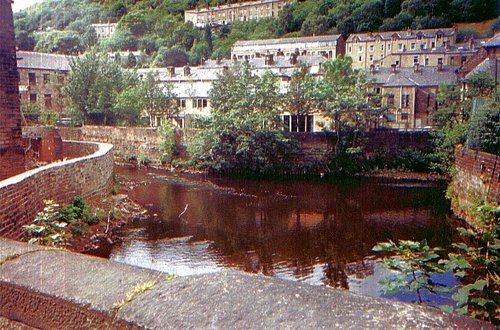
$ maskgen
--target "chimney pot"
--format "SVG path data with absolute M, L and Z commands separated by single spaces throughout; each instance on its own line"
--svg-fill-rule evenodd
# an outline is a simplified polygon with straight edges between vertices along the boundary
M 191 74 L 190 68 L 187 64 L 185 67 L 184 65 L 184 76 L 190 76 Z
M 391 73 L 396 73 L 396 69 L 397 65 L 395 64 L 391 64 Z
M 175 67 L 171 66 L 167 68 L 168 70 L 169 77 L 175 77 Z

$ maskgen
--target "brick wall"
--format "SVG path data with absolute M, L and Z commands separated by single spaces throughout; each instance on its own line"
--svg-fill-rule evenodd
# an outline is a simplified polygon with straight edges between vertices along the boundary
M 455 154 L 455 158 L 456 172 L 450 185 L 451 189 L 452 207 L 456 215 L 474 225 L 473 217 L 470 209 L 477 201 L 481 200 L 500 203 L 500 160 L 498 155 L 490 154 L 466 149 L 461 147 L 456 149 Z
M 134 157 L 144 156 L 155 162 L 160 162 L 160 148 L 161 139 L 158 128 L 124 127 L 90 126 L 85 126 L 76 128 L 70 127 L 59 127 L 61 137 L 65 140 L 90 141 L 106 143 L 110 143 L 114 145 L 114 154 L 117 159 L 124 160 Z
M 98 150 L 92 154 L 83 157 L 47 165 L 4 180 L 0 182 L 0 236 L 18 239 L 22 237 L 22 226 L 31 222 L 39 211 L 44 207 L 43 200 L 51 199 L 59 203 L 69 203 L 75 195 L 80 195 L 86 198 L 105 195 L 110 192 L 113 182 L 113 147 L 108 144 L 95 144 L 90 147 L 89 143 L 75 142 L 65 142 L 64 147 L 69 153 L 73 153 L 75 149 L 86 150 Z
M 11 1 L 4 0 L 0 0 L 0 180 L 24 171 L 24 151 L 21 141 L 21 115 L 19 101 L 19 77 L 17 69 L 16 53 L 15 49 L 13 19 L 11 7 Z

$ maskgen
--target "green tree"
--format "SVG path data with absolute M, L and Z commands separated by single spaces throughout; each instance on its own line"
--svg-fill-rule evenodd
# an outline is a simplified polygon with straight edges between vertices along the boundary
M 196 163 L 204 165 L 217 172 L 239 172 L 263 174 L 270 173 L 282 170 L 291 154 L 296 151 L 296 147 L 289 138 L 285 137 L 280 129 L 279 110 L 279 91 L 276 79 L 273 75 L 267 72 L 261 77 L 254 75 L 247 64 L 235 66 L 223 72 L 214 83 L 210 92 L 211 106 L 211 116 L 206 121 L 205 127 L 189 143 L 188 150 L 192 158 Z
M 283 97 L 283 110 L 288 111 L 289 113 L 297 115 L 297 121 L 299 115 L 306 115 L 311 114 L 315 111 L 314 104 L 308 96 L 311 95 L 311 90 L 314 86 L 314 81 L 309 72 L 309 67 L 302 62 L 293 72 L 286 94 Z
M 183 50 L 179 48 L 171 48 L 161 47 L 158 52 L 156 58 L 155 56 L 154 65 L 166 67 L 167 66 L 177 66 L 177 67 L 186 65 L 189 61 L 189 57 L 187 53 Z
M 101 117 L 98 121 L 105 124 L 112 123 L 113 119 L 113 112 L 116 96 L 128 87 L 138 83 L 138 79 L 135 74 L 123 71 L 120 67 L 105 54 L 99 53 L 94 49 L 80 57 L 75 57 L 70 60 L 71 73 L 68 77 L 65 93 L 69 98 L 70 106 L 76 111 L 82 115 L 84 123 L 88 122 L 91 115 Z
M 315 104 L 316 109 L 331 121 L 331 129 L 336 133 L 337 139 L 334 149 L 334 155 L 338 155 L 347 149 L 357 145 L 364 129 L 366 128 L 371 116 L 376 114 L 372 112 L 368 96 L 368 81 L 366 75 L 363 71 L 353 71 L 351 67 L 352 60 L 348 57 L 342 57 L 337 59 L 324 62 L 322 66 L 323 74 L 322 79 L 316 80 L 315 85 L 309 95 Z
M 179 112 L 179 110 L 177 106 L 176 95 L 173 90 L 173 84 L 165 84 L 163 87 L 157 82 L 152 74 L 147 74 L 143 80 L 140 88 L 145 91 L 144 98 L 144 110 L 147 114 L 149 118 L 149 123 L 152 128 L 155 124 L 156 118 L 170 118 Z
M 113 112 L 116 119 L 117 124 L 123 126 L 136 126 L 141 123 L 141 115 L 145 105 L 145 91 L 139 86 L 129 86 L 120 92 L 117 96 L 113 105 Z
M 500 92 L 498 89 L 483 105 L 472 114 L 466 133 L 467 140 L 465 145 L 469 148 L 499 155 L 500 151 Z
M 127 66 L 130 68 L 136 67 L 138 63 L 137 64 L 137 59 L 135 55 L 131 52 L 128 55 L 127 62 Z

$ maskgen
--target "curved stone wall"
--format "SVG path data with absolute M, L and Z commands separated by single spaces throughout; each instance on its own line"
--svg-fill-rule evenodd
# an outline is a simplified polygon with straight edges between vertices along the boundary
M 80 156 L 82 151 L 87 152 L 85 156 L 54 163 L 28 171 L 0 182 L 0 236 L 18 239 L 22 237 L 22 226 L 31 222 L 39 211 L 43 209 L 44 205 L 43 200 L 51 199 L 58 203 L 69 203 L 75 195 L 79 195 L 85 198 L 90 198 L 96 196 L 103 196 L 109 193 L 113 184 L 113 146 L 109 144 L 69 141 L 65 141 L 62 149 L 66 149 L 65 157 Z

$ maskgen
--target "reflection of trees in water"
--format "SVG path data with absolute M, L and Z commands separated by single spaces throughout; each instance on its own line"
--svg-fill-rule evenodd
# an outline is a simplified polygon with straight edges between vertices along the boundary
M 440 238 L 449 242 L 449 226 L 442 220 L 447 209 L 440 189 L 411 189 L 360 183 L 335 185 L 331 184 L 298 182 L 283 182 L 279 183 L 236 181 L 225 180 L 234 185 L 218 190 L 162 182 L 159 188 L 143 187 L 144 193 L 151 194 L 148 201 L 158 206 L 158 213 L 162 219 L 160 224 L 150 226 L 149 237 L 156 240 L 165 237 L 193 235 L 195 240 L 209 240 L 215 242 L 210 246 L 225 265 L 235 266 L 249 272 L 271 275 L 276 267 L 285 265 L 298 278 L 304 278 L 312 274 L 315 265 L 324 264 L 324 283 L 331 286 L 347 287 L 346 266 L 353 262 L 358 262 L 371 253 L 371 249 L 377 242 L 392 239 L 407 239 Z M 179 215 L 187 203 L 188 211 L 179 219 Z M 404 218 L 407 214 L 411 215 L 411 221 Z

